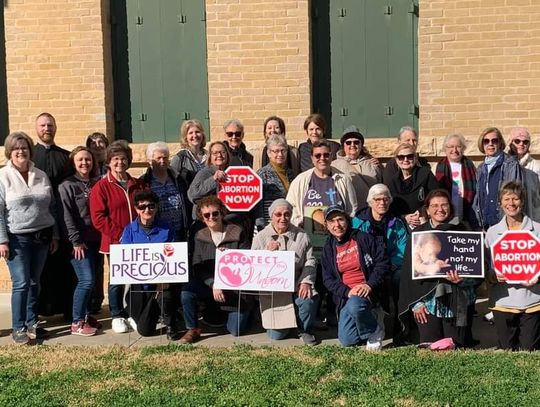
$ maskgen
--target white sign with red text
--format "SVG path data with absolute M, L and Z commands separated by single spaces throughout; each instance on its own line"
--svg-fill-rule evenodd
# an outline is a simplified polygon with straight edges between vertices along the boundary
M 188 248 L 186 242 L 176 242 L 172 243 L 119 244 L 110 245 L 110 284 L 145 284 L 168 283 L 177 283 L 188 282 Z
M 291 292 L 295 291 L 295 253 L 291 251 L 243 250 L 227 250 L 223 251 L 217 250 L 215 268 L 214 287 L 219 289 L 249 291 L 264 291 Z

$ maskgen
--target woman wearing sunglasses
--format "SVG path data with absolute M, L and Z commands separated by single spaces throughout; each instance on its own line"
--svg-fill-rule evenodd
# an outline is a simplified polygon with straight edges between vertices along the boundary
M 209 308 L 216 314 L 222 314 L 221 308 L 226 308 L 227 314 L 227 330 L 234 336 L 238 336 L 247 330 L 250 314 L 253 307 L 251 301 L 241 298 L 239 307 L 238 296 L 235 291 L 224 290 L 213 288 L 216 250 L 233 249 L 249 249 L 250 245 L 243 231 L 239 226 L 229 223 L 224 220 L 226 209 L 224 205 L 214 194 L 201 199 L 198 204 L 197 217 L 207 226 L 196 233 L 194 241 L 191 273 L 189 282 L 182 290 L 181 298 L 187 332 L 180 340 L 181 343 L 192 343 L 198 340 L 201 334 L 198 318 L 198 302 L 201 300 L 207 303 L 207 316 Z M 212 315 L 213 321 L 218 321 L 221 315 Z
M 503 216 L 498 199 L 499 188 L 505 183 L 509 181 L 523 182 L 523 173 L 518 161 L 515 156 L 510 156 L 504 153 L 504 149 L 506 144 L 500 130 L 494 127 L 484 129 L 478 139 L 478 149 L 485 154 L 484 162 L 479 166 L 477 171 L 478 175 L 477 192 L 474 200 L 473 207 L 481 228 L 485 230 L 494 225 L 500 222 Z
M 517 158 L 523 170 L 524 183 L 527 193 L 526 213 L 533 221 L 540 222 L 540 162 L 534 159 L 529 152 L 531 144 L 531 137 L 527 129 L 523 127 L 519 127 L 511 130 L 510 134 L 508 154 Z
M 401 143 L 394 152 L 394 156 L 399 169 L 388 182 L 388 186 L 393 197 L 393 201 L 390 208 L 391 212 L 402 217 L 410 228 L 413 229 L 423 223 L 423 218 L 419 212 L 422 207 L 425 199 L 429 192 L 435 189 L 439 188 L 439 184 L 432 173 L 429 167 L 422 167 L 418 165 L 417 159 L 416 148 L 409 144 Z
M 364 137 L 356 126 L 350 126 L 344 132 L 341 138 L 341 148 L 337 155 L 337 159 L 332 162 L 332 166 L 351 176 L 356 191 L 358 203 L 360 207 L 365 206 L 369 189 L 374 185 L 382 181 L 382 170 L 377 160 L 372 157 L 367 150 L 364 144 Z
M 244 132 L 244 125 L 237 119 L 231 119 L 226 122 L 223 127 L 225 135 L 225 144 L 229 150 L 231 157 L 230 165 L 235 166 L 246 166 L 253 167 L 253 155 L 248 152 L 244 143 L 243 144 Z

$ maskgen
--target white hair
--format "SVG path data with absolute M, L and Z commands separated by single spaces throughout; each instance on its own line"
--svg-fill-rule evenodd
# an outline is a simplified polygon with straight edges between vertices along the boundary
M 401 139 L 401 136 L 404 132 L 409 131 L 413 133 L 418 140 L 418 133 L 416 129 L 410 126 L 404 126 L 400 128 L 398 135 L 398 141 L 402 140 Z
M 463 149 L 465 150 L 466 146 L 466 141 L 463 135 L 459 133 L 450 133 L 444 138 L 443 143 L 443 149 L 447 147 L 446 146 L 451 139 L 456 138 L 458 139 Z
M 167 153 L 165 154 L 170 155 L 169 147 L 168 146 L 165 142 L 161 141 L 156 141 L 158 142 L 150 143 L 147 147 L 146 152 L 146 156 L 148 160 L 152 159 L 155 152 L 157 151 Z
M 389 189 L 385 184 L 380 183 L 374 185 L 369 189 L 368 194 L 366 200 L 367 203 L 370 208 L 375 196 L 381 195 L 385 195 L 386 196 L 390 199 L 390 204 L 393 200 L 393 198 Z

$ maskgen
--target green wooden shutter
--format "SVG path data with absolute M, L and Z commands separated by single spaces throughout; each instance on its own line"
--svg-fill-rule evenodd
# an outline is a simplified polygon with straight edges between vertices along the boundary
M 342 0 L 330 1 L 315 0 L 312 12 L 314 33 L 313 37 L 314 85 L 314 108 L 326 115 L 334 137 L 338 137 L 343 129 L 355 123 L 368 137 L 394 137 L 402 125 L 416 126 L 418 114 L 417 102 L 417 70 L 416 66 L 417 52 L 417 4 L 408 0 Z M 329 42 L 324 38 L 329 35 Z
M 115 76 L 115 116 L 117 123 L 116 129 L 121 138 L 126 138 L 134 142 L 149 142 L 158 140 L 177 141 L 179 136 L 179 124 L 186 118 L 199 118 L 208 127 L 208 88 L 206 62 L 206 30 L 204 2 L 193 0 L 128 0 L 119 5 L 116 1 L 112 2 L 113 18 L 113 43 L 115 47 L 114 56 L 119 59 Z

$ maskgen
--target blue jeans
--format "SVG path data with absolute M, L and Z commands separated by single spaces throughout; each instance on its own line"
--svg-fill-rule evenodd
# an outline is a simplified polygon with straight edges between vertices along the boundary
M 315 319 L 319 297 L 314 295 L 314 297 L 303 299 L 297 296 L 294 301 L 298 330 L 303 333 L 311 333 L 313 322 Z M 267 335 L 274 340 L 280 340 L 284 339 L 289 335 L 290 329 L 286 328 L 287 329 L 267 329 Z
M 124 306 L 125 284 L 113 285 L 109 283 L 108 292 L 109 310 L 110 308 L 111 318 L 126 318 L 129 316 Z M 110 266 L 110 257 L 107 253 L 107 261 Z
M 369 335 L 373 333 L 377 327 L 377 322 L 371 302 L 367 299 L 359 296 L 352 296 L 347 301 L 344 307 L 341 309 L 338 324 L 338 339 L 343 346 L 353 346 L 361 344 L 368 339 Z
M 187 329 L 198 328 L 198 300 L 205 300 L 213 301 L 213 293 L 211 288 L 205 284 L 196 280 L 192 280 L 182 290 L 181 299 L 184 315 L 185 324 Z M 226 326 L 230 334 L 234 336 L 238 336 L 246 332 L 248 328 L 252 307 L 247 306 L 239 311 L 228 311 Z M 225 291 L 226 298 L 229 292 Z
M 74 292 L 73 301 L 73 322 L 84 321 L 88 311 L 89 303 L 93 288 L 95 279 L 95 274 L 96 260 L 98 256 L 99 243 L 93 242 L 86 243 L 88 248 L 85 251 L 85 258 L 78 260 L 74 258 L 71 259 L 71 263 L 76 274 L 78 282 Z
M 9 234 L 9 257 L 7 262 L 12 282 L 12 295 L 11 299 L 12 317 L 12 328 L 15 330 L 20 330 L 33 325 L 37 322 L 38 312 L 38 301 L 40 276 L 42 272 L 47 256 L 49 248 L 49 244 L 35 239 L 33 233 L 25 234 Z

